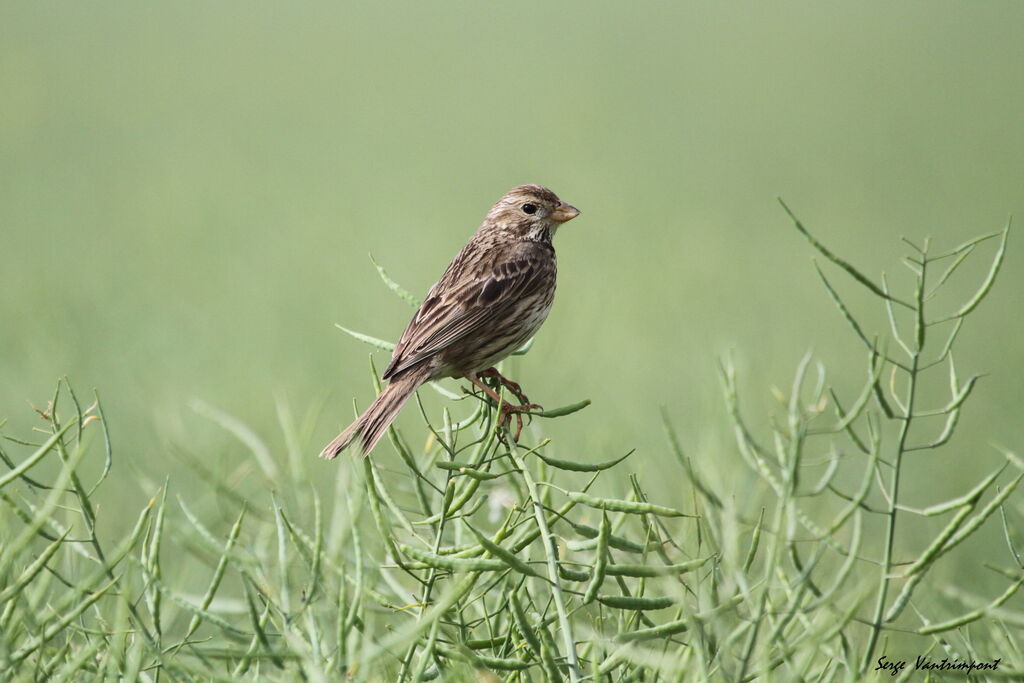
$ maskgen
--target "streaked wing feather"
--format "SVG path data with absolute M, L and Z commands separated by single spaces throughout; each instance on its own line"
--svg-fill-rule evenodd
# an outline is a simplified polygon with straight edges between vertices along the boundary
M 540 272 L 536 257 L 519 254 L 512 259 L 495 264 L 483 271 L 476 273 L 473 279 L 460 286 L 453 286 L 462 278 L 450 279 L 448 271 L 432 290 L 406 329 L 395 349 L 391 362 L 383 375 L 385 379 L 420 363 L 450 347 L 455 343 L 496 323 L 536 280 Z

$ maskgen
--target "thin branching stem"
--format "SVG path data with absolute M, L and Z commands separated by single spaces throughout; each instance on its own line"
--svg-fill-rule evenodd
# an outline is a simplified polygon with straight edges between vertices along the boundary
M 547 523 L 544 507 L 535 482 L 525 462 L 513 447 L 508 450 L 509 455 L 518 468 L 526 486 L 541 537 L 547 563 L 548 577 L 552 585 L 552 595 L 556 609 L 568 661 L 570 683 L 578 683 L 581 675 L 576 650 L 576 644 L 571 623 L 567 612 L 558 569 L 555 541 Z
M 897 527 L 898 506 L 903 460 L 910 432 L 918 389 L 919 365 L 926 338 L 924 293 L 927 274 L 927 266 L 925 261 L 916 280 L 914 306 L 915 319 L 913 344 L 910 349 L 910 368 L 903 407 L 906 418 L 900 421 L 899 431 L 893 457 L 888 490 L 886 496 L 888 507 L 878 590 L 868 640 L 861 663 L 861 671 L 866 671 L 871 663 L 882 629 L 893 567 L 893 557 Z M 923 253 L 927 255 L 927 246 Z

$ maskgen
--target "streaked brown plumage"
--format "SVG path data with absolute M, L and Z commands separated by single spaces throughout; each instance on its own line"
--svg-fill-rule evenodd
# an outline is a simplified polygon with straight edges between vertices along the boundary
M 426 382 L 446 377 L 464 377 L 495 396 L 480 380 L 480 376 L 495 376 L 492 366 L 527 342 L 544 322 L 553 301 L 556 279 L 556 260 L 551 238 L 560 225 L 580 214 L 577 209 L 561 201 L 551 190 L 537 185 L 525 185 L 511 189 L 491 208 L 482 224 L 432 288 L 403 333 L 381 378 L 389 382 L 367 410 L 320 453 L 322 457 L 332 459 L 358 438 L 363 455 L 370 452 L 416 389 Z M 515 384 L 501 378 L 521 400 L 525 400 Z

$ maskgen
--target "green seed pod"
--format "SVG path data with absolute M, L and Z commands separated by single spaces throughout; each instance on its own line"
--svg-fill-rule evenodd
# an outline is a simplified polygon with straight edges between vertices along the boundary
M 626 642 L 646 640 L 676 634 L 688 630 L 688 620 L 682 619 L 651 628 L 641 629 L 630 632 L 622 632 L 615 636 L 615 640 L 619 642 Z
M 454 498 L 456 483 L 453 479 L 449 479 L 444 495 L 441 509 L 443 510 L 445 516 L 449 515 L 449 510 Z
M 597 596 L 597 600 L 601 603 L 609 607 L 626 610 L 655 610 L 669 608 L 677 603 L 673 598 L 665 596 L 661 597 L 638 597 L 605 595 Z
M 541 657 L 542 649 L 536 630 L 529 622 L 525 612 L 515 592 L 512 592 L 509 596 L 509 600 L 513 615 L 517 628 L 529 646 L 537 657 Z
M 439 461 L 435 463 L 435 467 L 446 470 L 474 469 L 474 465 L 470 463 L 453 461 Z
M 537 452 L 534 454 L 549 465 L 561 470 L 579 472 L 595 472 L 605 470 L 610 468 L 621 462 L 631 455 L 634 451 L 632 451 L 618 458 L 598 463 L 581 463 L 558 459 Z
M 488 472 L 475 468 L 472 464 L 461 462 L 451 461 L 449 462 L 438 462 L 434 465 L 442 470 L 452 471 L 480 480 L 488 480 L 497 478 L 506 475 L 509 471 L 497 473 Z
M 506 569 L 506 564 L 500 560 L 483 558 L 459 558 L 437 555 L 416 549 L 404 544 L 398 543 L 397 548 L 407 557 L 431 567 L 445 569 L 458 572 L 473 571 L 496 571 Z
M 672 565 L 648 565 L 616 564 L 610 565 L 607 569 L 607 574 L 614 576 L 624 576 L 644 578 L 682 574 L 700 567 L 712 557 L 708 557 Z
M 470 477 L 474 479 L 483 481 L 487 480 L 491 480 L 508 475 L 513 471 L 509 470 L 496 473 L 486 472 L 479 470 L 466 468 L 466 469 L 459 470 L 459 473 Z
M 473 497 L 480 485 L 480 480 L 476 479 L 470 478 L 458 496 L 453 501 L 451 505 L 446 511 L 446 515 L 453 515 L 460 511 Z
M 470 544 L 462 544 L 464 545 L 442 547 L 437 549 L 437 555 L 457 555 L 466 553 L 472 556 L 477 556 L 478 552 L 478 546 Z M 469 552 L 471 551 L 477 551 L 477 552 Z
M 435 643 L 434 648 L 437 652 L 449 658 L 469 661 L 481 664 L 491 669 L 498 670 L 513 671 L 528 669 L 533 664 L 521 661 L 522 660 L 493 657 L 476 654 L 474 653 L 471 658 L 457 649 L 440 643 Z
M 467 524 L 466 525 L 484 548 L 492 555 L 511 568 L 523 574 L 530 576 L 537 576 L 536 572 L 525 562 L 517 557 L 508 550 L 502 547 L 476 530 L 475 528 Z
M 649 542 L 646 546 L 642 546 L 619 536 L 614 535 L 610 535 L 608 539 L 608 545 L 613 548 L 631 553 L 638 554 L 655 550 L 661 547 L 661 543 L 654 541 Z M 582 551 L 595 549 L 597 545 L 597 537 L 584 541 L 572 541 L 567 543 L 567 547 L 573 551 Z
M 610 522 L 606 513 L 603 511 L 596 544 L 595 561 L 593 574 L 583 599 L 584 604 L 591 602 L 597 596 L 597 592 L 603 583 L 608 565 L 608 542 L 610 535 Z
M 601 498 L 570 490 L 567 494 L 572 501 L 597 509 L 615 512 L 622 512 L 632 514 L 653 514 L 668 517 L 694 517 L 694 515 L 688 515 L 671 508 L 650 503 Z
M 762 507 L 759 517 L 758 522 L 752 533 L 751 540 L 747 555 L 743 565 L 743 572 L 748 571 L 754 562 L 759 545 L 761 535 L 764 516 L 764 510 Z
M 472 650 L 497 648 L 502 646 L 507 642 L 508 638 L 504 636 L 499 637 L 479 639 L 470 639 L 466 640 L 461 643 Z
M 577 403 L 565 406 L 551 410 L 538 412 L 532 414 L 539 417 L 552 418 L 564 416 L 578 411 L 590 405 L 591 403 L 590 399 L 586 399 Z
M 543 640 L 542 655 L 542 661 L 547 680 L 554 681 L 564 681 L 564 677 L 561 673 L 555 657 L 559 654 L 558 649 L 550 632 L 546 627 L 542 627 L 538 630 Z
M 611 534 L 608 541 L 610 547 L 627 552 L 638 554 L 655 550 L 662 545 L 655 541 L 651 541 L 644 546 L 617 535 Z M 577 533 L 591 540 L 582 542 L 574 541 L 568 543 L 569 549 L 575 551 L 592 549 L 596 546 L 593 540 L 597 538 L 599 530 L 588 525 L 575 523 L 570 520 L 564 520 L 569 523 Z
M 590 573 L 583 571 L 579 571 L 567 568 L 559 564 L 559 574 L 563 579 L 580 582 L 589 580 L 590 576 Z

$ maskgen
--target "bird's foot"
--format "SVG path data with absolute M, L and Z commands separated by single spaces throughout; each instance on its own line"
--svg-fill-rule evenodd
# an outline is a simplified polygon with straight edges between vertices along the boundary
M 523 415 L 532 415 L 534 410 L 542 410 L 541 406 L 534 404 L 530 404 L 515 406 L 505 402 L 500 412 L 499 425 L 510 429 L 512 417 L 516 419 L 517 427 L 512 440 L 517 443 L 523 429 Z
M 496 369 L 492 367 L 473 376 L 467 376 L 471 383 L 485 392 L 499 407 L 498 429 L 506 428 L 511 431 L 511 422 L 514 416 L 517 425 L 514 435 L 512 435 L 513 441 L 518 442 L 524 425 L 523 415 L 529 415 L 536 410 L 543 410 L 542 406 L 530 402 L 522 390 L 519 384 L 502 376 Z M 515 405 L 503 400 L 495 390 L 484 382 L 483 378 L 495 379 L 509 390 L 520 401 L 520 405 Z
M 495 379 L 512 393 L 520 403 L 522 407 L 528 410 L 535 409 L 542 409 L 540 405 L 532 404 L 523 391 L 520 384 L 505 377 L 493 366 L 477 374 L 482 378 L 491 378 Z

